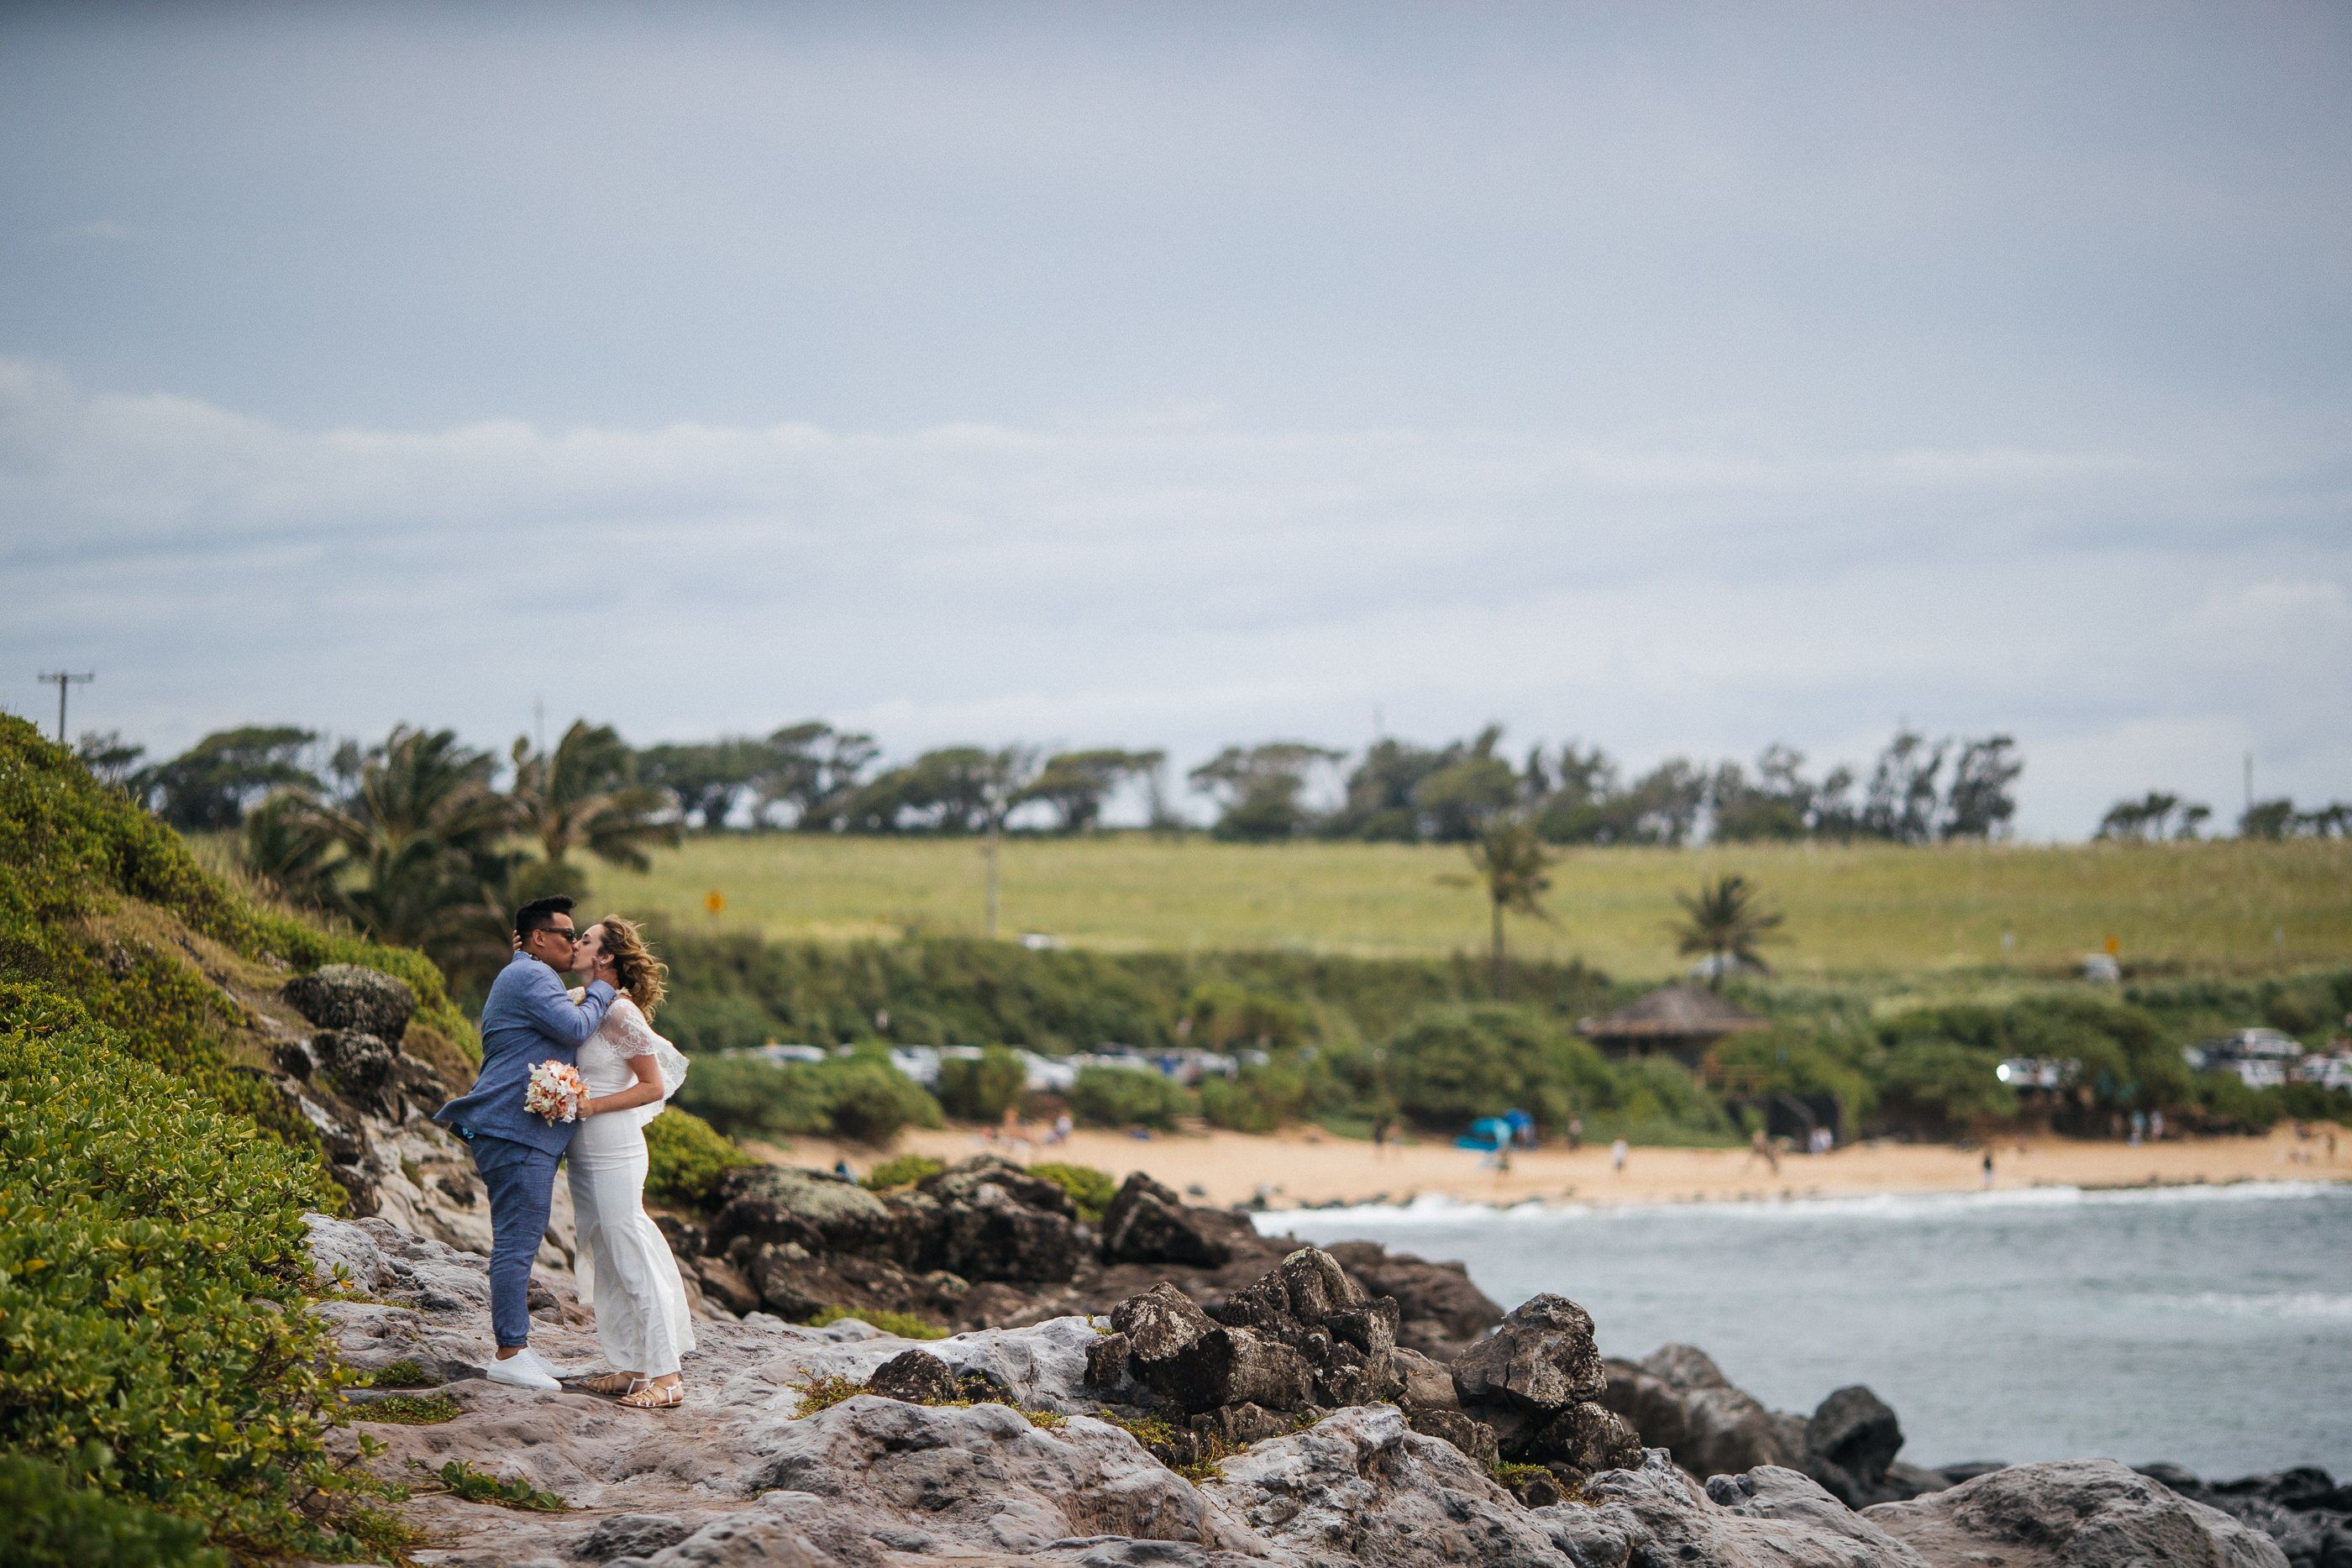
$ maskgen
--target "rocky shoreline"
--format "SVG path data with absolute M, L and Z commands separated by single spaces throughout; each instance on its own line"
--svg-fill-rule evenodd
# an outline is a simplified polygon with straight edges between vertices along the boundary
M 1063 1187 L 988 1155 L 880 1195 L 828 1173 L 763 1166 L 731 1174 L 708 1219 L 663 1218 L 699 1316 L 683 1408 L 643 1415 L 583 1393 L 538 1394 L 488 1383 L 488 1204 L 463 1149 L 424 1117 L 444 1092 L 431 1068 L 398 1050 L 400 1021 L 357 973 L 289 999 L 321 1032 L 285 1041 L 275 1079 L 328 1138 L 357 1219 L 311 1218 L 315 1266 L 349 1287 L 320 1303 L 349 1365 L 404 1385 L 354 1390 L 350 1457 L 420 1490 L 405 1511 L 431 1537 L 411 1555 L 429 1563 L 778 1564 L 868 1568 L 936 1559 L 1086 1564 L 1499 1563 L 1620 1568 L 1758 1563 L 1972 1568 L 2177 1563 L 2211 1568 L 2352 1568 L 2351 1491 L 2311 1469 L 2211 1486 L 2161 1466 L 2143 1474 L 2109 1460 L 1930 1470 L 1903 1463 L 1897 1416 L 1865 1388 L 1837 1389 L 1808 1417 L 1768 1410 L 1693 1347 L 1667 1345 L 1638 1363 L 1601 1359 L 1581 1307 L 1548 1294 L 1505 1312 L 1454 1265 L 1358 1242 L 1319 1249 L 1261 1236 L 1244 1215 L 1195 1205 L 1139 1173 L 1089 1225 Z M 533 1283 L 534 1344 L 566 1376 L 601 1370 L 562 1186 Z M 563 1499 L 561 1511 L 516 1511 L 436 1491 L 431 1478 L 451 1460 Z M 886 1333 L 858 1315 L 951 1325 L 949 1338 L 911 1340 Z M 427 1423 L 370 1418 L 383 1399 L 430 1402 Z M 847 1312 L 824 1329 L 791 1321 Z M 384 1446 L 361 1459 L 360 1433 Z

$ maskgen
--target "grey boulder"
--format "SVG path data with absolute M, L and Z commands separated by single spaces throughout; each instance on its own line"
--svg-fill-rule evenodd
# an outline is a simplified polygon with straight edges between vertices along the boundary
M 2287 1568 L 2287 1556 L 2269 1536 L 2109 1459 L 2075 1459 L 2008 1467 L 1934 1494 L 1868 1508 L 1861 1517 L 1913 1548 L 1935 1568 L 2136 1568 L 2162 1563 L 2200 1568 Z
M 1544 1292 L 1508 1312 L 1495 1333 L 1462 1353 L 1452 1364 L 1453 1376 L 1462 1402 L 1512 1406 L 1528 1412 L 1553 1413 L 1601 1396 L 1608 1384 L 1594 1341 L 1592 1319 L 1580 1306 L 1562 1296 Z
M 414 991 L 403 981 L 379 971 L 351 965 L 329 965 L 288 981 L 281 991 L 284 1001 L 312 1024 L 323 1030 L 352 1030 L 372 1035 L 397 1048 L 417 1003 Z

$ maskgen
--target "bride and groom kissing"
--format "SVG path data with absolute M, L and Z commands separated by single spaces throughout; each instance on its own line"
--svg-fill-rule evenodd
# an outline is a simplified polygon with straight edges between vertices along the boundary
M 652 1030 L 649 1017 L 663 997 L 665 970 L 633 924 L 614 915 L 578 930 L 568 897 L 548 897 L 524 904 L 514 916 L 515 952 L 492 985 L 480 1019 L 482 1065 L 474 1087 L 434 1115 L 467 1142 L 489 1195 L 494 1236 L 489 1278 L 496 1355 L 486 1374 L 491 1381 L 551 1392 L 562 1387 L 551 1369 L 530 1349 L 527 1291 L 533 1260 L 548 1228 L 558 1163 L 567 1166 L 575 1216 L 578 1259 L 589 1264 L 598 1340 L 613 1370 L 581 1384 L 635 1409 L 670 1408 L 684 1403 L 681 1358 L 695 1343 L 686 1293 L 667 1242 L 643 1207 L 648 1158 L 643 1129 L 683 1081 L 686 1059 Z M 535 1075 L 551 1062 L 575 1069 L 585 1089 L 552 1115 L 530 1109 Z M 561 976 L 580 975 L 584 988 L 567 989 Z

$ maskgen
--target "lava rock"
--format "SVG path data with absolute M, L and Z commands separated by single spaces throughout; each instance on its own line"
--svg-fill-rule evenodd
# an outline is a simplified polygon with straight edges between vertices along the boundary
M 1289 1346 L 1245 1329 L 1218 1326 L 1175 1355 L 1161 1361 L 1138 1364 L 1138 1375 L 1148 1386 L 1195 1414 L 1221 1406 L 1249 1404 L 1286 1410 L 1297 1410 L 1308 1402 L 1313 1370 L 1304 1356 Z
M 760 1310 L 763 1300 L 753 1283 L 724 1258 L 704 1255 L 680 1260 L 683 1267 L 690 1270 L 707 1297 L 737 1316 Z
M 764 1244 L 797 1243 L 814 1252 L 836 1250 L 861 1255 L 890 1256 L 898 1228 L 890 1210 L 871 1193 L 834 1173 L 777 1166 L 751 1166 L 730 1172 L 721 1185 L 722 1206 L 711 1223 L 709 1247 L 721 1251 L 739 1235 Z
M 1607 1379 L 1594 1342 L 1592 1320 L 1581 1307 L 1564 1297 L 1544 1292 L 1508 1312 L 1496 1333 L 1462 1353 L 1451 1366 L 1457 1391 L 1465 1406 L 1475 1404 L 1510 1406 L 1531 1411 L 1551 1412 L 1599 1397 L 1607 1388 Z
M 1608 1384 L 1599 1401 L 1632 1425 L 1645 1446 L 1669 1448 L 1678 1465 L 1697 1478 L 1744 1473 L 1764 1464 L 1801 1469 L 1804 1458 L 1801 1440 L 1791 1443 L 1780 1419 L 1759 1402 L 1731 1385 L 1709 1357 L 1693 1347 L 1668 1343 L 1639 1363 L 1611 1361 L 1603 1364 Z
M 1234 1246 L 1219 1232 L 1227 1227 L 1212 1219 L 1216 1211 L 1191 1209 L 1175 1191 L 1139 1172 L 1130 1174 L 1106 1209 L 1099 1229 L 1101 1257 L 1108 1262 L 1172 1263 L 1212 1269 L 1223 1267 L 1234 1256 Z
M 1483 1338 L 1504 1316 L 1503 1309 L 1470 1282 L 1465 1263 L 1456 1261 L 1431 1263 L 1411 1254 L 1389 1254 L 1378 1243 L 1360 1241 L 1336 1244 L 1327 1250 L 1371 1294 L 1395 1297 L 1400 1308 L 1399 1342 L 1435 1359 L 1450 1359 L 1458 1345 Z
M 1864 1386 L 1853 1385 L 1834 1391 L 1818 1406 L 1806 1429 L 1803 1469 L 1832 1494 L 1857 1509 L 1877 1502 L 1901 1500 L 1875 1496 L 1905 1440 L 1895 1412 Z
M 865 1385 L 867 1392 L 913 1404 L 941 1405 L 961 1397 L 955 1374 L 937 1357 L 920 1350 L 908 1350 L 886 1363 L 868 1378 Z
M 308 1047 L 320 1070 L 330 1077 L 336 1090 L 357 1105 L 374 1113 L 397 1119 L 402 1054 L 393 1044 L 373 1034 L 352 1030 L 327 1030 L 313 1036 Z
M 2220 1568 L 2287 1568 L 2287 1556 L 2269 1536 L 2110 1459 L 2079 1459 L 2010 1467 L 1924 1498 L 1869 1507 L 1862 1518 L 1907 1544 L 1937 1568 L 1969 1568 L 1996 1561 L 2005 1568 L 2115 1568 L 2141 1563 L 2192 1563 Z
M 1031 1206 L 1010 1182 L 974 1179 L 958 1194 L 930 1196 L 937 1204 L 937 1221 L 913 1265 L 925 1270 L 944 1270 L 970 1281 L 992 1281 L 1032 1284 L 1067 1281 L 1077 1270 L 1084 1250 L 1066 1194 L 1054 1183 L 1026 1181 L 1028 1189 L 1043 1188 L 1061 1200 L 1062 1210 Z
M 373 1036 L 397 1048 L 417 1004 L 415 993 L 404 982 L 378 971 L 351 965 L 329 965 L 288 981 L 281 992 L 284 1000 L 311 1024 L 324 1030 L 354 1031 Z
M 1114 1333 L 1124 1337 L 1129 1354 L 1139 1369 L 1171 1361 L 1219 1326 L 1197 1305 L 1174 1286 L 1163 1282 L 1118 1304 L 1110 1314 Z
M 1455 1408 L 1409 1406 L 1405 1410 L 1408 1425 L 1417 1433 L 1450 1443 L 1487 1471 L 1493 1471 L 1501 1460 L 1496 1428 Z
M 592 1561 L 602 1562 L 623 1557 L 648 1557 L 679 1542 L 694 1532 L 692 1527 L 672 1515 L 623 1513 L 610 1516 L 600 1521 L 575 1551 L 575 1555 Z

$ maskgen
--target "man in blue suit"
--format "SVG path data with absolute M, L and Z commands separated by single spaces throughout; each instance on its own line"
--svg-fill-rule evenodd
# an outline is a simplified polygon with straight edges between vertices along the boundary
M 616 991 L 606 979 L 592 977 L 582 1003 L 572 1002 L 561 974 L 571 968 L 576 936 L 570 898 L 557 896 L 532 901 L 518 911 L 513 924 L 519 948 L 493 983 L 481 1016 L 482 1065 L 471 1092 L 446 1104 L 435 1116 L 468 1143 L 490 1198 L 494 1240 L 489 1279 L 497 1355 L 487 1374 L 495 1382 L 545 1390 L 560 1388 L 549 1367 L 530 1351 L 527 1291 L 531 1266 L 549 1223 L 554 1175 L 575 1124 L 550 1122 L 523 1108 L 530 1073 L 540 1063 L 551 1060 L 575 1066 L 578 1047 L 594 1034 Z

